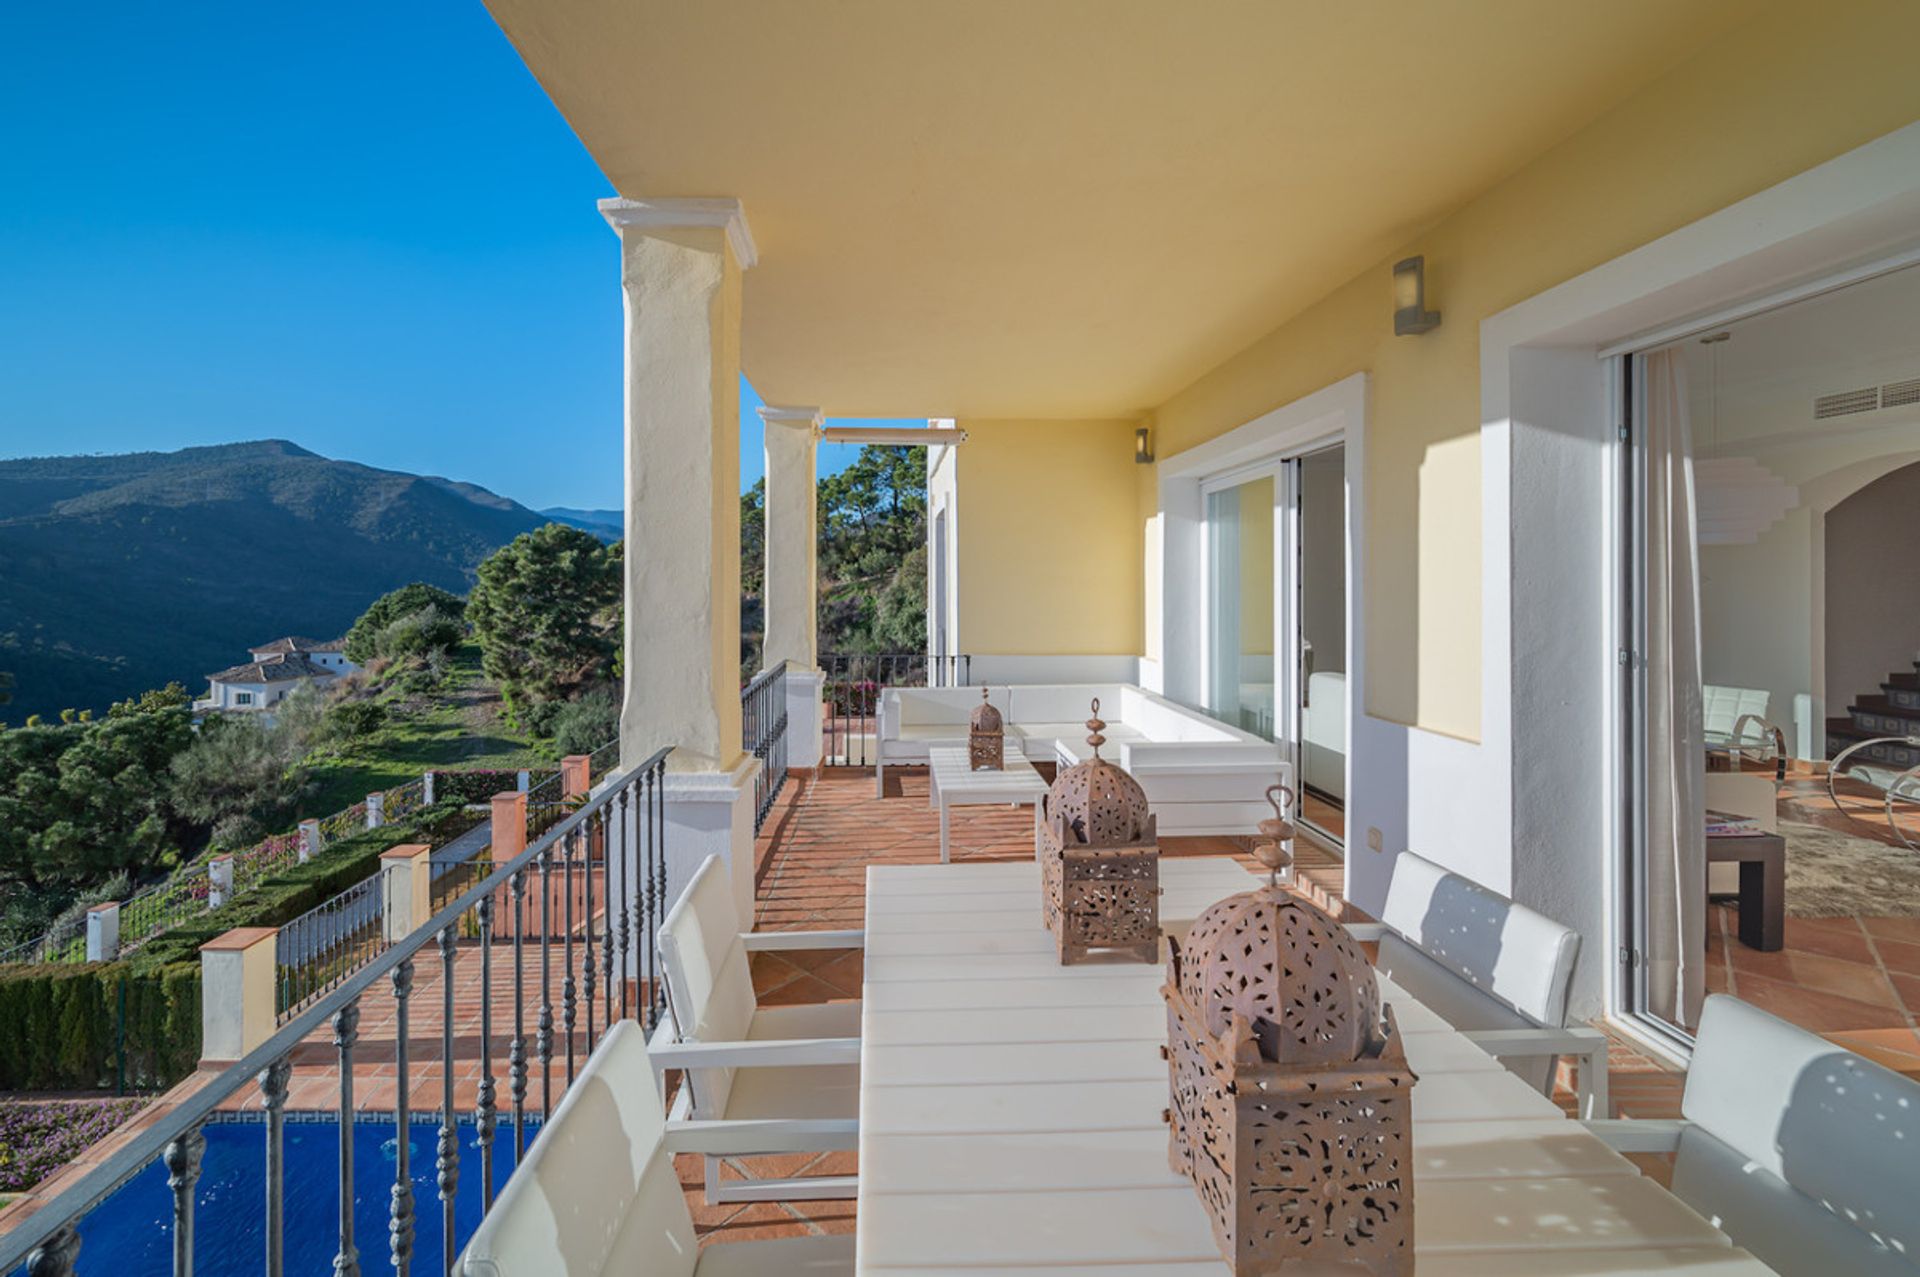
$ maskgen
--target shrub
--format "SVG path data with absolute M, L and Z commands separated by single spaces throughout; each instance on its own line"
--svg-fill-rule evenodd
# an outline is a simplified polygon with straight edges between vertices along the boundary
M 415 582 L 390 592 L 376 600 L 348 631 L 344 646 L 345 656 L 363 667 L 378 658 L 404 654 L 387 650 L 382 644 L 388 632 L 398 622 L 430 610 L 450 620 L 454 628 L 454 637 L 446 645 L 449 649 L 457 643 L 464 630 L 465 601 L 458 595 L 425 583 Z
M 0 1036 L 0 1090 L 83 1089 L 107 1086 L 114 1081 L 123 1048 L 126 1081 L 137 1087 L 165 1087 L 193 1070 L 199 1056 L 201 1036 L 199 962 L 151 962 L 142 953 L 130 961 L 101 964 L 0 967 L 0 1020 L 9 1030 Z
M 31 1103 L 0 1101 L 0 1192 L 26 1191 L 105 1137 L 145 1106 L 144 1099 L 125 1099 Z
M 594 689 L 578 700 L 563 705 L 553 719 L 553 734 L 556 748 L 562 755 L 587 754 L 612 740 L 618 733 L 620 708 L 611 689 Z

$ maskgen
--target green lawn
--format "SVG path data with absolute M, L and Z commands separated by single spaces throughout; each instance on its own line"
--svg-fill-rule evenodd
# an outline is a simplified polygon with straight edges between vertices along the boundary
M 507 720 L 497 690 L 481 671 L 478 645 L 468 642 L 460 648 L 441 686 L 425 696 L 390 693 L 380 699 L 390 712 L 388 721 L 340 755 L 310 758 L 309 765 L 318 789 L 301 807 L 304 816 L 324 816 L 358 802 L 371 792 L 388 789 L 415 779 L 430 769 L 513 769 L 553 764 L 556 757 L 548 743 L 530 738 Z

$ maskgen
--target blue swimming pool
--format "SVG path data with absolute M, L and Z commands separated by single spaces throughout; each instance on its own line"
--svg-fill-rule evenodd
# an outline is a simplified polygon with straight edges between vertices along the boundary
M 207 1146 L 196 1201 L 196 1272 L 203 1277 L 254 1277 L 264 1271 L 264 1122 L 219 1122 L 206 1127 Z M 328 1273 L 338 1247 L 338 1121 L 289 1120 L 284 1128 L 285 1178 L 284 1267 L 289 1276 Z M 78 1272 L 128 1277 L 171 1272 L 171 1197 L 164 1169 L 156 1162 L 122 1187 L 82 1221 Z M 395 1124 L 387 1120 L 362 1119 L 354 1123 L 355 1242 L 364 1272 L 390 1271 L 388 1225 L 397 1146 Z M 416 1216 L 413 1270 L 424 1274 L 444 1271 L 441 1205 L 434 1177 L 438 1124 L 422 1119 L 411 1126 L 410 1169 Z M 481 1162 L 476 1129 L 470 1122 L 459 1125 L 460 1175 L 456 1200 L 459 1245 L 464 1245 L 481 1217 Z M 511 1125 L 503 1121 L 496 1131 L 494 1173 L 496 1192 L 515 1166 Z

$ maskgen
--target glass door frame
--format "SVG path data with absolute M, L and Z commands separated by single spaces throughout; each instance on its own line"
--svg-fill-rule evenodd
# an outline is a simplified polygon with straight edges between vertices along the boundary
M 1318 838 L 1344 853 L 1346 840 L 1304 817 L 1304 707 L 1305 657 L 1302 628 L 1301 507 L 1301 461 L 1313 456 L 1349 446 L 1344 430 L 1272 453 L 1258 460 L 1208 475 L 1199 480 L 1201 520 L 1200 552 L 1201 582 L 1200 686 L 1207 701 L 1212 701 L 1215 626 L 1213 536 L 1207 509 L 1211 495 L 1270 477 L 1274 488 L 1273 734 L 1302 797 L 1296 804 L 1302 821 Z M 1351 549 L 1351 497 L 1342 483 L 1343 629 L 1346 649 L 1341 653 L 1342 667 L 1350 667 L 1354 639 Z M 1349 699 L 1344 789 L 1351 791 L 1352 705 Z M 1202 704 L 1205 712 L 1219 718 L 1211 704 Z M 1343 811 L 1350 799 L 1342 793 Z

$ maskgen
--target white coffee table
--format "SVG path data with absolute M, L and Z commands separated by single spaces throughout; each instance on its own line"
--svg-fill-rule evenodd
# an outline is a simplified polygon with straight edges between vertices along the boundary
M 949 863 L 950 807 L 958 805 L 1029 805 L 1035 807 L 1037 832 L 1038 801 L 1047 791 L 1047 784 L 1020 752 L 1017 742 L 1004 756 L 1002 769 L 971 770 L 968 751 L 965 746 L 934 746 L 929 748 L 929 800 L 939 813 L 941 863 Z

